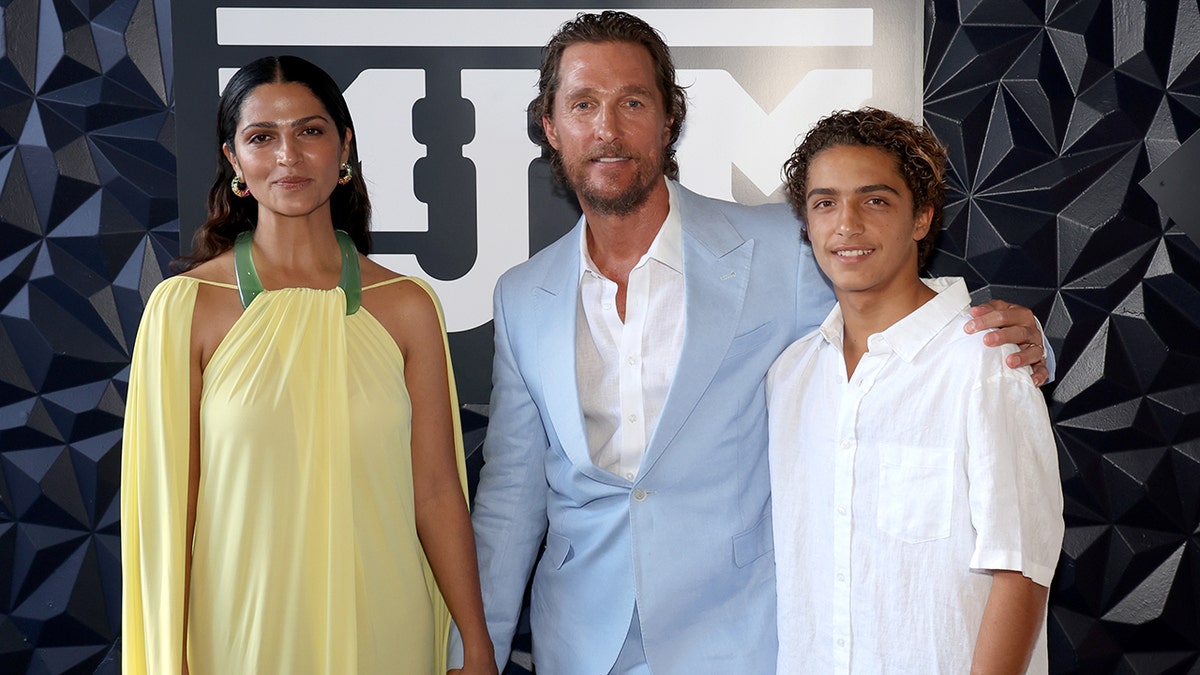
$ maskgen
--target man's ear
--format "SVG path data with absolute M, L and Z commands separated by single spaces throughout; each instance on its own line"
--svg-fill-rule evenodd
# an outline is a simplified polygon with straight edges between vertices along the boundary
M 552 148 L 559 150 L 559 141 L 554 123 L 550 116 L 544 114 L 541 119 L 543 131 Z

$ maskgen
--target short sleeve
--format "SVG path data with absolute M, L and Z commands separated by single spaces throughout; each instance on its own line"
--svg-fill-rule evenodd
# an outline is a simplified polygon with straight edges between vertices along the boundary
M 992 375 L 974 388 L 968 407 L 968 447 L 967 464 L 971 518 L 976 531 L 976 544 L 970 565 L 976 569 L 997 569 L 1019 571 L 1036 583 L 1049 587 L 1057 564 L 1064 532 L 1063 505 L 1056 447 L 1044 399 L 1025 371 L 1009 371 L 1000 367 L 1003 371 Z

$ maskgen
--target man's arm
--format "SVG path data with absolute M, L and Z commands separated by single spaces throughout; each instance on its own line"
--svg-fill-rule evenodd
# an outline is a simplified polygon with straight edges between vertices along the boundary
M 1000 300 L 994 300 L 970 309 L 973 319 L 966 324 L 965 329 L 968 334 L 993 329 L 983 337 L 985 345 L 994 347 L 1004 344 L 1015 344 L 1021 350 L 1007 357 L 1006 363 L 1011 369 L 1028 365 L 1032 367 L 1034 384 L 1040 386 L 1054 379 L 1054 356 L 1044 335 L 1040 324 L 1030 309 Z
M 1049 589 L 1034 582 L 1016 571 L 998 570 L 993 572 L 993 579 L 976 644 L 970 672 L 974 675 L 1024 674 L 1028 668 L 1032 651 L 1039 634 Z

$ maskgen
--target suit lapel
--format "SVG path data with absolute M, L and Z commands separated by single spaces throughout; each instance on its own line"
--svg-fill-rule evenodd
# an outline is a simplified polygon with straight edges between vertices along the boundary
M 714 377 L 734 336 L 749 280 L 754 241 L 744 240 L 723 215 L 702 198 L 679 187 L 679 199 L 683 228 L 686 322 L 684 341 L 676 372 L 657 426 L 651 438 L 641 470 L 644 476 L 674 439 Z
M 576 329 L 580 267 L 579 255 L 583 224 L 582 220 L 570 234 L 570 242 L 546 265 L 547 273 L 542 283 L 533 289 L 537 318 L 538 361 L 547 417 L 564 452 L 579 470 L 593 479 L 606 483 L 620 482 L 615 476 L 596 467 L 590 457 L 578 388 L 576 364 Z

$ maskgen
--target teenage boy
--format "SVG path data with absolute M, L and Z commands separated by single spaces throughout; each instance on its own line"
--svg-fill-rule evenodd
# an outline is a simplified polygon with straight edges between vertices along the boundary
M 788 193 L 819 267 L 832 282 L 838 303 L 817 331 L 790 345 L 768 374 L 769 443 L 778 599 L 779 673 L 1017 673 L 1046 671 L 1044 648 L 1030 665 L 1036 644 L 1043 639 L 1047 596 L 1063 536 L 1062 501 L 1055 445 L 1043 397 L 1026 371 L 1005 368 L 1004 359 L 1014 348 L 985 348 L 981 334 L 965 334 L 971 300 L 962 278 L 920 279 L 942 221 L 946 152 L 930 131 L 889 113 L 870 108 L 837 113 L 818 122 L 785 165 Z

